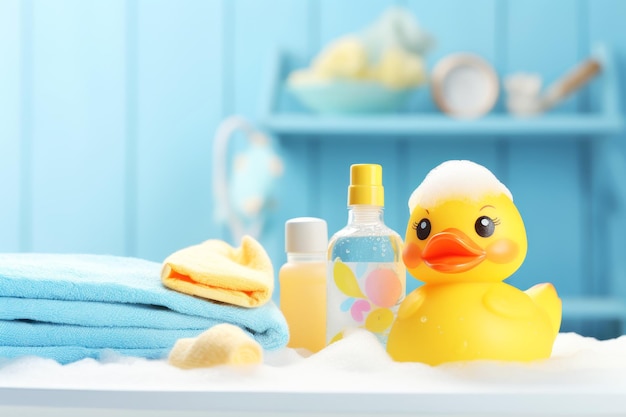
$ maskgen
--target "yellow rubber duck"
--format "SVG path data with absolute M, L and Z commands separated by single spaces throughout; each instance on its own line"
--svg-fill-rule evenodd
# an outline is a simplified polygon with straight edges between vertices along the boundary
M 387 351 L 395 361 L 421 362 L 433 365 L 454 361 L 479 360 L 530 361 L 549 357 L 561 323 L 561 302 L 554 287 L 548 283 L 536 285 L 524 292 L 503 282 L 522 265 L 527 249 L 527 237 L 522 219 L 514 203 L 510 192 L 487 168 L 469 161 L 447 161 L 432 170 L 409 198 L 410 219 L 407 226 L 403 260 L 410 274 L 425 284 L 408 295 L 402 303 L 388 337 Z

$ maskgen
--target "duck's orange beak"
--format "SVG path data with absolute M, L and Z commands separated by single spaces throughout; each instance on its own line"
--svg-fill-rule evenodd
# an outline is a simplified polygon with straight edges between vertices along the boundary
M 457 273 L 466 271 L 471 269 L 484 260 L 486 256 L 486 252 L 474 242 L 464 233 L 460 230 L 451 228 L 434 235 L 429 240 L 421 254 L 422 259 L 427 266 L 440 272 L 449 273 Z

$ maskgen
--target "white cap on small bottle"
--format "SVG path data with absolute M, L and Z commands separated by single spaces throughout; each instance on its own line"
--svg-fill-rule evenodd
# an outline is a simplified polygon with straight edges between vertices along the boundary
M 327 225 L 325 220 L 312 217 L 301 217 L 288 220 L 285 225 L 285 251 L 289 253 L 305 253 L 326 252 L 328 243 Z

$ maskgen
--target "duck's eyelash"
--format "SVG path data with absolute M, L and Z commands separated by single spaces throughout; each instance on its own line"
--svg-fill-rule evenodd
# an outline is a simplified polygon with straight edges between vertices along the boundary
M 494 224 L 494 225 L 498 225 L 502 222 L 501 221 L 499 218 L 496 218 L 492 219 L 492 220 Z
M 419 226 L 419 222 L 413 222 L 412 229 L 417 230 L 418 226 Z

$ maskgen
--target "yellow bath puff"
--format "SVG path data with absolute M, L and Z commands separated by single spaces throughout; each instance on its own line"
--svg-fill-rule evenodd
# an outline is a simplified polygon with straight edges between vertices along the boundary
M 389 335 L 387 349 L 394 360 L 421 362 L 434 365 L 452 361 L 481 360 L 530 361 L 549 357 L 561 323 L 561 302 L 552 284 L 539 284 L 524 292 L 502 282 L 521 266 L 527 252 L 527 240 L 524 224 L 508 189 L 487 169 L 470 161 L 447 161 L 431 171 L 409 199 L 410 219 L 407 225 L 403 260 L 410 274 L 425 284 L 408 295 L 401 305 Z
M 230 324 L 225 323 L 214 326 L 197 337 L 180 339 L 176 343 L 169 355 L 168 360 L 171 365 L 184 369 L 203 368 L 221 365 L 249 365 L 262 363 L 263 357 L 263 351 L 260 345 L 240 328 Z

